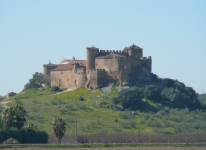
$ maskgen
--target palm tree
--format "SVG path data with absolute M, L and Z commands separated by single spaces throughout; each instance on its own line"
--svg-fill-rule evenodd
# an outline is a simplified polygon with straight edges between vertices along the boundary
M 6 111 L 3 112 L 3 115 L 4 125 L 6 129 L 13 127 L 15 127 L 19 129 L 21 129 L 23 127 L 24 123 L 26 120 L 27 113 L 25 109 L 22 107 L 18 105 L 17 106 L 8 108 L 4 110 Z
M 17 127 L 19 129 L 21 129 L 24 125 L 24 121 L 25 123 L 26 119 L 25 117 L 27 116 L 26 110 L 22 107 L 18 105 L 14 108 L 15 110 L 15 114 L 14 119 L 15 117 L 14 126 Z
M 28 129 L 37 129 L 37 125 L 35 125 L 32 123 L 28 123 L 28 125 L 23 128 Z
M 54 118 L 54 121 L 53 119 L 51 127 L 53 132 L 58 139 L 58 143 L 60 144 L 61 143 L 61 139 L 64 135 L 66 130 L 66 124 L 65 120 L 64 120 L 61 118 Z

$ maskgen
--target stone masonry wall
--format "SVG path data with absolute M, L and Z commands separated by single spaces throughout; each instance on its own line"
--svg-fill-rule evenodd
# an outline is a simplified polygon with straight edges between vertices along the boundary
M 72 70 L 67 70 L 69 71 L 51 71 L 51 86 L 55 85 L 60 87 L 63 88 L 70 88 L 68 89 L 72 88 L 81 87 L 85 85 L 87 79 L 86 77 L 86 73 L 76 73 Z
M 118 59 L 95 59 L 95 68 L 98 69 L 105 69 L 105 71 L 119 71 L 119 64 Z

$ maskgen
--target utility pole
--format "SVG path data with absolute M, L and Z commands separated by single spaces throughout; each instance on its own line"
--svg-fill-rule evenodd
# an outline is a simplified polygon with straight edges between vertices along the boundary
M 76 118 L 76 141 L 77 139 L 77 116 Z
M 133 124 L 133 120 L 131 118 L 131 138 L 133 142 L 133 129 L 132 128 Z
M 185 136 L 187 133 L 187 129 L 186 122 L 186 118 L 185 120 Z
M 138 128 L 138 132 L 139 144 L 140 142 L 140 124 L 139 122 Z

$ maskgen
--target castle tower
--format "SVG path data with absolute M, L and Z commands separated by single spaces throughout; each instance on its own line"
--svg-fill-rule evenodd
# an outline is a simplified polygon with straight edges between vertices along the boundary
M 88 73 L 90 69 L 95 69 L 95 58 L 99 56 L 99 49 L 93 46 L 91 47 L 87 47 L 87 64 L 86 69 Z
M 128 55 L 134 58 L 141 57 L 143 56 L 143 49 L 133 44 L 134 45 L 132 45 L 129 47 L 125 47 L 124 52 L 127 53 L 128 53 Z
M 58 65 L 52 64 L 51 63 L 49 60 L 49 64 L 44 64 L 43 67 L 43 73 L 48 81 L 48 82 L 43 85 L 45 88 L 51 87 L 50 86 L 50 72 L 51 70 L 56 68 Z

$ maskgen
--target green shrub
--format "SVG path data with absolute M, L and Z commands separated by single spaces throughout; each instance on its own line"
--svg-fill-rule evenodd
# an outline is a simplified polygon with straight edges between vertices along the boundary
M 149 126 L 157 128 L 161 127 L 161 124 L 156 120 L 149 119 L 147 122 L 149 125 Z
M 94 122 L 93 119 L 90 123 L 93 128 L 96 127 L 97 124 L 95 120 Z
M 130 122 L 128 121 L 123 121 L 120 123 L 123 128 L 129 128 L 130 124 Z
M 4 130 L 5 129 L 0 130 L 0 142 L 2 142 L 10 138 L 11 137 L 15 139 L 21 143 L 23 144 L 26 143 L 48 143 L 48 135 L 45 131 L 41 131 L 32 129 L 24 129 L 20 130 L 13 128 L 14 129 Z
M 51 90 L 54 91 L 59 91 L 61 89 L 57 86 L 52 86 Z
M 130 113 L 128 112 L 119 112 L 119 116 L 123 119 L 130 119 L 131 117 Z
M 186 132 L 185 128 L 186 130 L 185 125 L 185 123 L 179 123 L 175 125 L 174 130 L 175 133 L 186 133 L 185 130 Z
M 31 101 L 35 104 L 39 104 L 38 103 L 37 99 L 35 99 Z
M 136 128 L 137 124 L 138 123 L 134 121 L 130 121 L 130 127 L 135 128 Z
M 103 128 L 101 128 L 100 130 L 99 128 L 99 132 L 98 130 L 99 134 L 103 134 L 104 135 L 108 133 L 108 130 Z
M 167 129 L 158 129 L 160 130 L 155 130 L 156 133 L 168 135 L 170 134 L 174 134 L 173 133 L 171 130 Z
M 144 97 L 148 99 L 153 99 L 153 100 L 158 96 L 158 92 L 156 87 L 153 85 L 147 85 L 144 90 Z
M 62 99 L 58 99 L 56 100 L 58 104 L 65 104 L 64 100 Z
M 150 117 L 150 115 L 149 114 L 145 114 L 145 113 L 141 115 L 140 120 L 142 123 L 143 123 L 149 119 Z
M 18 105 L 23 105 L 22 101 L 20 100 L 15 100 L 15 104 Z
M 84 99 L 81 95 L 78 99 L 80 101 L 84 101 Z
M 121 90 L 123 91 L 120 91 L 116 97 L 116 99 L 118 99 L 124 108 L 129 108 L 127 107 L 136 108 L 140 108 L 145 104 L 142 100 L 143 96 L 144 97 L 143 93 L 144 89 L 135 87 L 132 87 L 132 88 Z
M 120 127 L 114 126 L 112 126 L 112 130 L 117 133 L 121 132 L 122 131 L 118 128 Z
M 99 125 L 101 125 L 102 121 L 101 119 L 97 119 L 98 126 Z
M 71 103 L 68 104 L 67 103 L 65 107 L 68 109 L 66 110 L 72 110 L 73 108 L 73 104 Z
M 75 105 L 81 109 L 85 109 L 86 108 L 86 104 L 84 103 L 75 103 L 77 104 Z

